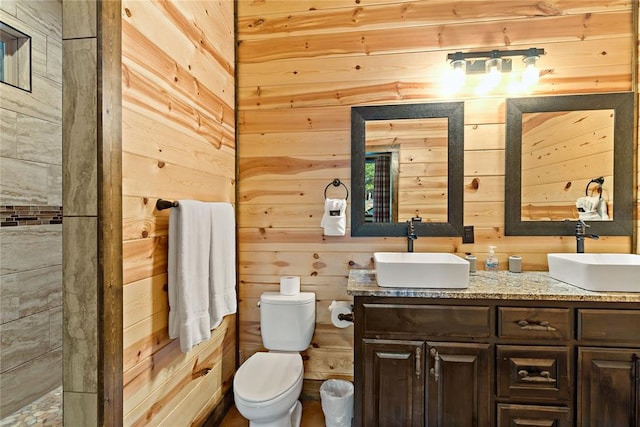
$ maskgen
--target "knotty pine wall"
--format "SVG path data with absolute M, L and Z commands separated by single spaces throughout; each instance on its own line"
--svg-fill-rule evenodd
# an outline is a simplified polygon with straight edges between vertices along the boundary
M 601 196 L 607 204 L 607 212 L 610 217 L 615 218 L 613 192 L 615 185 L 613 178 L 614 166 L 613 110 L 594 110 L 585 115 L 583 111 L 544 113 L 528 113 L 524 115 L 522 126 L 522 164 L 521 207 L 522 217 L 528 220 L 546 220 L 561 221 L 567 218 L 578 218 L 579 214 L 576 205 L 576 200 L 585 195 L 585 188 L 592 178 L 601 176 L 605 178 Z M 591 184 L 588 189 L 591 196 L 598 195 L 598 184 Z M 562 170 L 558 170 L 559 163 L 565 166 Z M 567 183 L 577 184 L 567 188 Z
M 148 0 L 122 0 L 123 96 L 123 258 L 124 290 L 124 425 L 199 425 L 229 390 L 236 363 L 236 315 L 227 316 L 221 325 L 212 332 L 212 338 L 185 354 L 180 351 L 178 340 L 169 340 L 167 333 L 167 234 L 169 211 L 157 212 L 155 208 L 156 199 L 191 199 L 236 203 L 235 114 L 234 5 L 232 1 L 197 1 L 163 2 Z
M 445 60 L 447 52 L 504 49 L 544 48 L 548 54 L 541 59 L 542 78 L 532 95 L 558 95 L 632 90 L 633 53 L 632 0 L 598 0 L 562 1 L 515 0 L 454 2 L 447 0 L 334 0 L 265 1 L 239 0 L 238 5 L 238 182 L 240 303 L 240 357 L 242 361 L 261 348 L 257 299 L 262 292 L 276 290 L 280 275 L 301 275 L 302 290 L 317 292 L 317 320 L 313 343 L 305 358 L 305 379 L 352 378 L 353 331 L 331 327 L 328 308 L 331 299 L 345 300 L 349 269 L 372 267 L 372 252 L 406 250 L 405 238 L 349 237 L 323 237 L 320 221 L 323 207 L 323 189 L 336 177 L 350 186 L 350 108 L 355 105 L 394 104 L 454 100 L 441 92 L 441 74 L 449 68 Z M 454 98 L 465 101 L 464 224 L 475 226 L 475 244 L 461 244 L 461 238 L 419 238 L 415 243 L 415 251 L 473 252 L 483 261 L 489 244 L 497 244 L 501 268 L 505 268 L 508 255 L 521 254 L 525 270 L 546 270 L 546 253 L 575 251 L 574 237 L 504 237 L 505 94 L 476 97 L 471 89 Z M 586 251 L 631 252 L 631 237 L 605 237 L 596 242 L 586 241 Z M 331 197 L 343 195 L 338 189 Z

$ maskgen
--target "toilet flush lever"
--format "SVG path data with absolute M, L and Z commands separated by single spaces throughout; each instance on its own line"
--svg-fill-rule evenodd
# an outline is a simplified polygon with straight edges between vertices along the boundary
M 261 303 L 259 299 L 256 304 L 257 307 L 260 308 Z

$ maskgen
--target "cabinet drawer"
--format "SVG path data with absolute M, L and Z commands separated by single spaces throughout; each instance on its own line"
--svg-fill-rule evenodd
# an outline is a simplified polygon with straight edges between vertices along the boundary
M 496 353 L 497 361 L 497 391 L 498 397 L 509 398 L 522 398 L 551 401 L 566 400 L 570 399 L 570 387 L 569 348 L 565 347 L 537 346 L 518 346 L 498 345 Z
M 640 310 L 615 310 L 593 309 L 580 309 L 578 312 L 578 339 L 585 340 L 597 340 L 631 342 L 640 342 Z
M 565 407 L 524 405 L 498 404 L 497 419 L 498 417 L 497 427 L 538 427 L 540 426 L 571 427 L 571 416 L 570 409 Z
M 572 332 L 571 309 L 567 308 L 555 309 L 547 308 L 498 307 L 498 334 L 500 338 L 529 339 L 554 340 L 566 340 L 572 338 Z
M 420 305 L 364 304 L 364 334 L 368 335 L 385 334 L 393 334 L 394 336 L 431 337 L 488 338 L 491 333 L 490 307 Z

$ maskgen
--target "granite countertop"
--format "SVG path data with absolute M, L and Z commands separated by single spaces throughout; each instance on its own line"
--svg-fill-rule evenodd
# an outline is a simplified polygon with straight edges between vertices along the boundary
M 516 300 L 520 299 L 533 300 L 562 301 L 626 302 L 640 302 L 640 293 L 606 292 L 593 292 L 550 278 L 548 272 L 534 272 L 512 273 L 505 271 L 492 272 L 480 271 L 470 274 L 468 289 L 435 289 L 378 287 L 376 279 L 375 270 L 359 269 L 351 269 L 349 276 L 347 290 L 348 294 L 358 296 L 401 297 L 438 298 L 461 299 L 477 299 Z

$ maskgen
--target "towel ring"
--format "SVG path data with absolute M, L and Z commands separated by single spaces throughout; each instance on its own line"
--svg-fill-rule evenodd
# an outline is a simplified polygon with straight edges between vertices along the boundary
M 589 190 L 589 186 L 593 183 L 598 184 L 599 189 L 600 189 L 599 193 L 599 197 L 602 198 L 602 186 L 605 180 L 604 177 L 598 177 L 600 178 L 595 178 L 590 180 L 587 185 L 585 189 L 585 196 L 589 196 L 588 192 Z
M 336 178 L 330 183 L 325 187 L 324 194 L 325 200 L 327 197 L 327 190 L 332 184 L 335 188 L 341 185 L 345 188 L 346 193 L 345 200 L 348 199 L 349 193 L 348 189 L 344 183 L 339 180 L 341 179 Z

